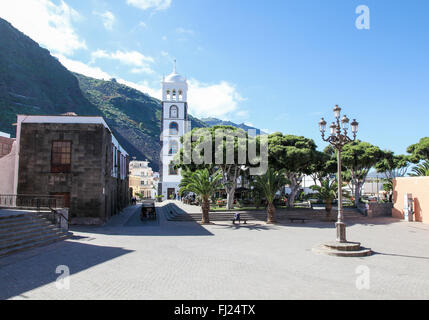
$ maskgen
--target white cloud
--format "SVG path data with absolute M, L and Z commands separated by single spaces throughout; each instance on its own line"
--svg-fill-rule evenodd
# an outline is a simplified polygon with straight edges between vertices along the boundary
M 131 70 L 132 73 L 140 73 L 153 74 L 154 72 L 149 65 L 155 61 L 152 57 L 146 56 L 137 51 L 122 51 L 118 50 L 115 52 L 108 52 L 104 50 L 97 50 L 91 54 L 93 64 L 97 59 L 107 59 L 116 60 L 123 64 L 128 65 L 133 67 Z
M 152 8 L 156 10 L 164 10 L 169 8 L 171 4 L 171 0 L 127 0 L 127 4 L 136 7 L 140 9 L 145 10 Z
M 156 98 L 161 100 L 162 96 L 162 93 L 160 87 L 159 89 L 155 89 L 149 85 L 148 81 L 145 81 L 138 83 L 127 81 L 123 79 L 117 79 L 118 82 L 140 91 L 149 95 L 152 97 Z
M 231 84 L 225 81 L 221 81 L 220 83 L 211 85 L 202 83 L 192 78 L 189 82 L 188 101 L 191 114 L 197 117 L 210 117 L 208 116 L 223 118 L 240 111 L 238 109 L 239 103 L 245 100 L 236 90 L 236 88 Z
M 167 37 L 166 36 L 162 36 L 162 40 L 165 41 L 167 40 Z
M 59 60 L 68 70 L 82 74 L 91 77 L 98 79 L 103 79 L 107 80 L 112 78 L 112 76 L 107 73 L 103 71 L 99 68 L 90 66 L 82 62 L 74 60 L 67 58 L 62 55 L 56 55 Z
M 188 94 L 189 112 L 196 117 L 217 117 L 223 119 L 229 118 L 234 115 L 240 114 L 244 115 L 248 115 L 248 112 L 244 110 L 238 110 L 240 102 L 246 100 L 237 92 L 235 87 L 227 82 L 223 81 L 217 84 L 205 84 L 193 79 L 188 81 L 189 87 Z M 132 82 L 121 79 L 117 79 L 118 82 L 134 88 L 155 98 L 160 99 L 162 95 L 161 88 L 154 88 L 146 81 L 139 83 Z
M 141 21 L 142 22 L 139 22 L 138 26 L 142 28 L 146 28 L 147 26 L 145 22 Z
M 86 76 L 98 79 L 110 80 L 110 79 L 115 77 L 103 71 L 98 67 L 90 66 L 80 61 L 73 60 L 65 57 L 61 55 L 56 56 L 64 66 L 71 71 L 82 74 Z M 156 98 L 161 99 L 161 89 L 154 89 L 150 87 L 147 81 L 139 83 L 130 82 L 120 78 L 116 78 L 117 82 L 128 86 L 138 90 L 151 96 Z
M 225 81 L 222 81 L 216 84 L 208 84 L 202 83 L 192 78 L 188 83 L 189 84 L 188 99 L 191 114 L 197 117 L 215 117 L 223 119 L 227 119 L 236 116 L 248 116 L 247 110 L 239 109 L 239 103 L 246 100 L 241 96 L 233 85 Z M 70 70 L 93 78 L 109 80 L 114 77 L 98 68 L 86 64 L 82 62 L 69 59 L 59 54 L 58 58 L 63 65 Z M 115 77 L 118 82 L 138 90 L 160 100 L 162 94 L 160 86 L 153 86 L 147 81 L 136 83 Z
M 81 18 L 78 12 L 72 8 L 63 0 L 57 5 L 49 0 L 20 0 L 6 1 L 2 0 L 0 3 L 0 16 L 10 22 L 21 31 L 43 46 L 52 51 L 61 54 L 72 55 L 77 49 L 86 49 L 85 41 L 81 40 L 74 29 L 72 24 Z
M 234 86 L 224 81 L 217 84 L 205 84 L 193 79 L 188 82 L 189 86 L 188 94 L 189 112 L 193 115 L 200 118 L 212 116 L 225 119 L 237 113 L 247 114 L 247 111 L 242 110 L 238 110 L 239 103 L 245 100 L 245 99 L 241 97 Z M 147 81 L 136 83 L 120 79 L 116 80 L 121 83 L 136 89 L 153 97 L 158 99 L 162 98 L 161 88 L 154 88 Z
M 116 20 L 115 16 L 112 12 L 108 11 L 103 12 L 105 13 L 95 12 L 94 10 L 93 14 L 98 16 L 102 18 L 104 27 L 108 30 L 112 30 L 113 28 L 113 26 Z

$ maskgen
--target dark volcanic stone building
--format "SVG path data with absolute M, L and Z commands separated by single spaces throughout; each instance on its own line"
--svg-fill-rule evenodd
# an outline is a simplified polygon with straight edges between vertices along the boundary
M 91 117 L 71 115 L 55 116 L 36 116 L 18 115 L 17 137 L 18 145 L 17 168 L 15 183 L 16 194 L 60 195 L 64 196 L 66 207 L 70 207 L 71 222 L 75 224 L 100 224 L 106 221 L 124 207 L 128 205 L 130 199 L 128 178 L 129 166 L 129 157 L 127 153 L 119 144 L 102 117 Z

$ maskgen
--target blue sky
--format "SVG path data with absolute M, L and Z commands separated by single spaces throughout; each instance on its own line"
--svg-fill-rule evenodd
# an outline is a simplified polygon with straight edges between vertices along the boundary
M 212 116 L 237 122 L 244 122 L 272 132 L 279 131 L 313 138 L 321 149 L 326 145 L 320 138 L 317 123 L 321 116 L 333 121 L 332 108 L 338 103 L 350 118 L 356 118 L 360 123 L 359 138 L 398 153 L 404 153 L 407 146 L 429 135 L 426 122 L 429 114 L 429 36 L 429 1 L 335 0 L 258 1 L 230 0 L 29 0 L 1 0 L 0 16 L 47 48 L 70 70 L 101 78 L 115 77 L 122 82 L 159 97 L 161 75 L 171 73 L 173 59 L 177 59 L 178 71 L 187 77 L 190 83 L 189 101 L 191 113 L 199 117 Z M 370 10 L 370 30 L 358 30 L 354 22 L 358 16 L 355 12 L 357 5 L 367 5 Z

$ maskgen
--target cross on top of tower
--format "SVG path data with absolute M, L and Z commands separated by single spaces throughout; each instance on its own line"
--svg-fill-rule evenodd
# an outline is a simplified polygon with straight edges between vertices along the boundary
M 175 58 L 173 61 L 173 72 L 169 75 L 166 77 L 164 77 L 163 82 L 186 82 L 186 78 L 182 76 L 177 73 L 177 61 Z

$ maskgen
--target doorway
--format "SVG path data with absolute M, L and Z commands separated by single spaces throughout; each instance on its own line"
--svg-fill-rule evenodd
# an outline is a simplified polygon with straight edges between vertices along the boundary
M 175 188 L 168 188 L 167 191 L 167 200 L 174 199 L 175 199 Z

